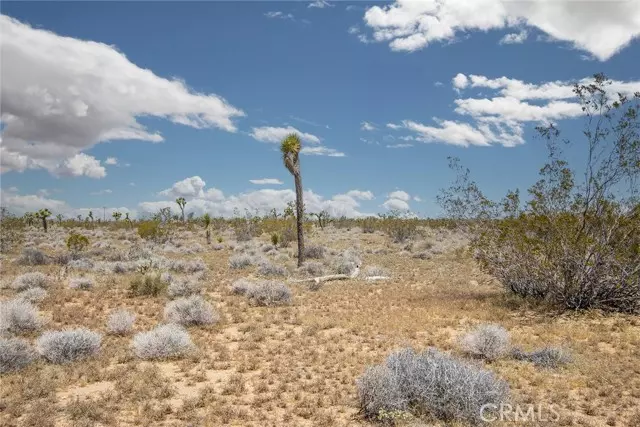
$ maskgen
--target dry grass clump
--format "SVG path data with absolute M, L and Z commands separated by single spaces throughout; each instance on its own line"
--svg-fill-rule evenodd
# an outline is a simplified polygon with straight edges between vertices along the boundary
M 88 358 L 94 355 L 99 351 L 102 339 L 101 335 L 95 332 L 82 328 L 59 331 L 48 331 L 38 338 L 36 342 L 36 346 L 38 353 L 48 361 L 55 364 L 64 364 Z
M 125 335 L 131 332 L 136 316 L 128 310 L 123 309 L 119 309 L 112 312 L 109 317 L 107 323 L 107 330 L 110 334 L 115 335 Z
M 43 301 L 48 295 L 47 291 L 39 287 L 33 287 L 35 288 L 30 288 L 23 291 L 17 294 L 16 298 L 24 300 L 34 304 Z
M 69 286 L 71 289 L 88 290 L 92 289 L 94 286 L 94 281 L 92 278 L 86 277 L 74 277 L 76 278 L 71 278 L 69 281 Z
M 257 270 L 258 274 L 268 277 L 283 277 L 287 276 L 287 271 L 285 267 L 277 265 L 267 261 L 262 261 Z
M 36 353 L 27 340 L 16 338 L 0 338 L 0 373 L 6 373 L 20 370 L 32 363 L 37 357 Z
M 167 283 L 161 280 L 160 276 L 155 274 L 146 274 L 148 275 L 137 276 L 132 279 L 129 286 L 130 293 L 134 296 L 157 296 L 164 292 L 167 287 Z
M 40 272 L 30 272 L 21 275 L 15 278 L 11 286 L 14 290 L 18 291 L 22 291 L 27 289 L 39 287 L 40 288 L 44 288 L 48 287 L 49 283 L 48 279 L 46 275 Z
M 0 335 L 13 334 L 18 334 L 37 330 L 41 327 L 42 323 L 37 310 L 30 302 L 19 298 L 0 302 Z
M 187 355 L 193 351 L 195 347 L 188 333 L 182 326 L 175 324 L 167 324 L 158 326 L 151 331 L 138 333 L 134 336 L 132 345 L 136 355 L 143 359 L 162 359 L 175 358 Z
M 191 295 L 193 296 L 180 298 L 170 302 L 166 306 L 164 312 L 164 317 L 167 322 L 179 324 L 184 326 L 201 325 L 206 325 L 213 324 L 219 321 L 220 317 L 213 307 L 208 303 L 199 295 Z
M 252 304 L 260 306 L 270 306 L 291 304 L 292 298 L 292 293 L 286 285 L 280 282 L 272 281 L 263 281 L 261 282 L 253 283 L 246 290 L 245 294 Z
M 509 394 L 509 388 L 507 383 L 497 378 L 492 372 L 464 362 L 431 347 L 419 355 L 411 348 L 404 348 L 389 355 L 384 365 L 369 367 L 357 381 L 358 394 L 362 413 L 369 419 L 375 419 L 385 412 L 409 412 L 417 416 L 425 414 L 444 421 L 458 421 L 481 425 L 481 407 L 489 404 L 498 405 L 507 401 Z
M 510 342 L 509 333 L 502 327 L 498 325 L 480 325 L 474 330 L 463 336 L 460 341 L 460 346 L 463 351 L 471 355 L 491 361 L 496 360 L 505 356 L 510 352 Z
M 240 254 L 229 257 L 229 267 L 233 269 L 241 269 L 253 265 L 254 261 L 253 257 L 249 255 L 245 254 Z
M 170 281 L 167 290 L 167 295 L 171 298 L 183 297 L 201 293 L 202 288 L 201 284 L 195 280 L 187 279 L 180 280 L 176 280 Z
M 511 354 L 514 359 L 526 361 L 533 363 L 535 366 L 545 368 L 557 368 L 566 365 L 572 361 L 571 354 L 566 349 L 557 347 L 545 347 L 540 349 L 529 352 L 525 352 L 516 348 L 512 350 Z
M 244 295 L 247 292 L 248 288 L 254 284 L 254 282 L 250 280 L 245 278 L 242 278 L 235 281 L 231 284 L 231 289 L 232 293 L 240 295 Z

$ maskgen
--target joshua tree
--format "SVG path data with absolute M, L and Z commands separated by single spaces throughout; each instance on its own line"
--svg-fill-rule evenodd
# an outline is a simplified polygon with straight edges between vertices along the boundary
M 40 209 L 36 215 L 36 216 L 42 220 L 43 226 L 44 231 L 47 232 L 48 230 L 47 218 L 52 215 L 51 211 L 48 209 Z
M 63 217 L 61 214 L 57 214 L 56 216 L 56 220 L 57 219 L 59 224 L 61 224 Z
M 301 267 L 304 261 L 304 244 L 303 225 L 304 213 L 303 192 L 300 169 L 299 155 L 301 148 L 301 140 L 297 134 L 289 134 L 281 143 L 281 149 L 284 165 L 293 176 L 295 185 L 296 197 L 296 219 L 298 247 L 298 267 Z
M 88 217 L 93 223 L 94 220 L 93 213 L 94 212 L 90 211 L 89 210 Z
M 316 217 L 318 221 L 318 224 L 321 229 L 325 229 L 324 228 L 331 220 L 329 213 L 325 210 L 322 211 L 318 213 L 312 213 L 311 215 Z
M 181 211 L 181 216 L 182 222 L 185 222 L 185 216 L 184 211 L 186 204 L 186 200 L 182 197 L 180 197 L 176 199 L 176 203 L 177 203 Z
M 206 232 L 206 236 L 207 244 L 211 244 L 211 235 L 210 231 L 211 219 L 210 215 L 206 212 L 203 216 L 203 219 L 204 225 Z
M 120 212 L 116 211 L 112 213 L 112 217 L 117 221 L 121 218 L 122 214 Z
M 23 216 L 23 218 L 27 224 L 29 226 L 33 225 L 34 217 L 35 219 L 35 214 L 31 212 L 26 212 Z
M 82 218 L 83 217 L 79 214 L 78 216 L 77 214 L 77 218 L 78 222 L 81 222 Z M 61 215 L 59 215 L 60 217 L 60 222 L 61 220 Z

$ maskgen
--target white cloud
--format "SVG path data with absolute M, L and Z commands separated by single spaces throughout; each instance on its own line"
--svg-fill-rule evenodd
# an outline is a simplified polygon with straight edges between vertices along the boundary
M 117 165 L 118 163 L 118 162 L 117 158 L 113 157 L 109 157 L 105 160 L 105 164 L 108 165 Z
M 282 185 L 283 183 L 281 180 L 273 178 L 265 178 L 263 179 L 257 179 L 251 180 L 249 181 L 253 184 L 260 185 Z
M 413 199 L 414 201 L 418 202 L 422 202 L 422 199 L 418 196 L 414 196 Z
M 308 8 L 319 8 L 334 7 L 334 4 L 331 4 L 329 1 L 325 0 L 315 0 L 308 5 Z
M 295 18 L 293 14 L 289 13 L 286 14 L 280 11 L 271 11 L 264 14 L 267 18 L 274 19 L 295 20 Z
M 91 192 L 88 194 L 93 195 L 98 195 L 111 194 L 113 191 L 110 189 L 103 189 L 105 190 L 100 190 L 95 192 Z
M 303 147 L 300 153 L 306 155 L 328 156 L 331 157 L 345 157 L 345 154 L 336 150 L 337 149 L 330 148 L 323 146 L 318 146 L 310 147 L 306 146 L 308 147 Z
M 413 144 L 407 143 L 397 143 L 399 144 L 386 145 L 386 148 L 396 149 L 407 148 L 413 147 Z
M 191 90 L 182 81 L 165 79 L 154 74 L 151 70 L 139 68 L 115 48 L 106 44 L 60 36 L 45 30 L 33 28 L 3 14 L 0 18 L 0 38 L 2 45 L 2 77 L 1 82 L 2 104 L 2 171 L 42 168 L 61 175 L 69 165 L 68 174 L 78 176 L 76 165 L 89 157 L 76 157 L 83 151 L 101 142 L 117 139 L 133 139 L 156 142 L 162 141 L 162 136 L 153 130 L 149 130 L 137 121 L 137 117 L 156 117 L 196 128 L 218 128 L 232 132 L 237 130 L 232 120 L 245 114 L 217 95 L 197 93 Z M 84 170 L 84 175 L 101 178 L 104 174 L 98 166 Z
M 391 123 L 387 123 L 386 126 L 387 127 L 391 129 L 396 130 L 400 129 L 403 127 L 400 125 Z
M 96 158 L 83 153 L 79 153 L 69 158 L 55 168 L 49 171 L 55 175 L 64 176 L 86 176 L 92 178 L 102 178 L 106 176 L 106 170 Z
M 408 211 L 411 209 L 410 208 L 409 204 L 405 201 L 399 199 L 391 198 L 383 202 L 382 206 L 388 210 L 393 210 Z
M 361 130 L 366 131 L 373 131 L 377 129 L 374 125 L 366 121 L 363 121 L 361 124 Z
M 474 31 L 484 31 L 527 26 L 534 27 L 548 35 L 551 41 L 563 41 L 571 43 L 575 48 L 585 51 L 604 61 L 622 49 L 640 34 L 640 8 L 637 1 L 592 1 L 584 2 L 569 0 L 532 0 L 528 1 L 488 0 L 467 1 L 451 0 L 397 0 L 394 4 L 386 6 L 374 6 L 368 9 L 364 16 L 365 23 L 373 29 L 373 39 L 378 42 L 387 42 L 393 51 L 415 51 L 424 48 L 433 42 L 453 40 L 460 33 Z
M 520 44 L 524 42 L 528 38 L 528 34 L 527 30 L 523 30 L 518 33 L 509 33 L 502 37 L 499 43 L 502 44 Z
M 387 196 L 391 199 L 398 199 L 407 202 L 411 199 L 410 195 L 406 192 L 401 190 L 398 190 L 391 193 Z
M 455 89 L 463 89 L 467 87 L 469 83 L 468 79 L 464 74 L 460 73 L 459 73 L 452 79 L 452 83 Z
M 321 142 L 320 138 L 312 134 L 302 132 L 292 126 L 282 127 L 273 127 L 265 126 L 263 127 L 253 127 L 250 135 L 255 139 L 262 142 L 279 143 L 287 136 L 293 133 L 298 134 L 301 140 L 308 143 L 318 144 Z
M 346 193 L 346 195 L 355 199 L 364 200 L 370 200 L 374 199 L 374 195 L 371 191 L 351 190 Z
M 12 212 L 18 215 L 22 215 L 26 212 L 34 212 L 43 209 L 48 209 L 55 215 L 58 213 L 66 212 L 69 208 L 66 202 L 60 200 L 52 199 L 39 195 L 22 195 L 11 192 L 2 191 L 0 194 L 0 203 L 2 206 L 7 208 Z
M 193 176 L 177 182 L 170 187 L 158 193 L 160 196 L 183 197 L 203 197 L 204 193 L 203 190 L 206 184 L 206 183 L 200 176 Z

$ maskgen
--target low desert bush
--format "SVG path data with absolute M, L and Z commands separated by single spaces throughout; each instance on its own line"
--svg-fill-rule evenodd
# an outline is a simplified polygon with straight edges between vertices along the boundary
M 137 230 L 139 235 L 142 239 L 147 240 L 153 241 L 158 243 L 162 243 L 166 242 L 168 238 L 168 234 L 166 229 L 162 225 L 159 221 L 146 221 L 139 224 Z
M 229 267 L 233 269 L 241 269 L 253 265 L 254 261 L 252 257 L 246 254 L 240 254 L 229 257 Z
M 66 241 L 66 245 L 69 251 L 73 253 L 78 253 L 86 249 L 89 245 L 89 239 L 85 236 L 81 234 L 75 233 L 71 233 L 68 237 Z
M 37 356 L 34 350 L 31 346 L 28 341 L 18 338 L 0 338 L 0 373 L 2 374 L 20 370 L 32 363 L 36 358 Z
M 536 366 L 544 368 L 556 368 L 567 364 L 571 362 L 572 358 L 569 352 L 563 348 L 553 347 L 544 347 L 544 348 L 532 351 L 533 352 L 524 352 L 521 350 L 516 348 L 512 350 L 511 354 L 514 359 L 527 361 L 532 363 Z
M 200 293 L 202 288 L 201 284 L 195 280 L 187 279 L 183 279 L 170 282 L 167 289 L 167 293 L 170 298 L 184 297 Z
M 47 291 L 39 287 L 33 287 L 35 288 L 30 288 L 23 291 L 17 294 L 15 298 L 21 299 L 27 301 L 31 303 L 38 303 L 45 299 L 47 295 Z
M 460 346 L 463 351 L 468 354 L 491 361 L 496 360 L 505 356 L 510 352 L 510 342 L 509 333 L 501 326 L 489 324 L 490 325 L 480 325 L 474 330 L 464 335 L 460 340 Z
M 264 306 L 271 306 L 288 304 L 292 301 L 292 296 L 291 292 L 287 286 L 280 282 L 270 281 L 262 281 L 250 285 L 246 291 L 245 294 L 253 305 Z
M 173 324 L 159 325 L 151 331 L 138 333 L 134 336 L 132 345 L 135 353 L 139 358 L 146 359 L 163 359 L 180 357 L 187 355 L 193 351 L 195 347 L 187 331 L 179 325 Z
M 352 250 L 347 250 L 333 262 L 334 270 L 339 274 L 343 274 L 350 275 L 355 272 L 356 269 L 360 267 L 361 263 L 360 257 Z
M 320 245 L 309 245 L 304 247 L 304 255 L 306 259 L 323 259 L 325 256 L 326 252 L 326 248 Z
M 284 277 L 287 275 L 287 271 L 285 267 L 277 265 L 267 261 L 259 263 L 261 264 L 258 266 L 257 273 L 260 275 L 270 277 Z
M 219 315 L 214 309 L 211 304 L 207 303 L 200 295 L 194 295 L 184 298 L 180 298 L 170 302 L 166 306 L 164 312 L 164 317 L 167 322 L 179 324 L 185 326 L 215 324 L 219 319 Z
M 102 338 L 101 334 L 82 328 L 59 331 L 48 331 L 38 338 L 36 342 L 36 346 L 38 353 L 48 361 L 55 364 L 64 364 L 88 358 L 97 354 L 100 348 Z
M 184 273 L 191 274 L 206 270 L 206 265 L 202 259 L 195 259 L 193 260 L 173 260 L 169 265 L 169 269 L 176 272 L 180 273 Z
M 375 266 L 367 266 L 364 270 L 364 277 L 388 277 L 390 276 L 389 272 L 385 269 L 381 267 Z
M 426 415 L 448 422 L 454 421 L 475 424 L 482 424 L 481 411 L 484 405 L 499 405 L 507 401 L 509 394 L 509 387 L 505 382 L 497 378 L 492 372 L 464 362 L 430 347 L 419 355 L 411 347 L 396 351 L 388 356 L 385 364 L 367 368 L 364 374 L 356 381 L 361 411 L 367 419 L 377 419 L 382 412 L 407 411 L 417 416 Z
M 150 274 L 148 275 L 142 275 L 134 277 L 130 282 L 129 287 L 130 294 L 134 296 L 157 296 L 164 292 L 167 287 L 167 283 L 161 280 L 159 275 Z
M 42 252 L 40 250 L 33 248 L 24 248 L 21 255 L 17 260 L 17 263 L 21 265 L 46 265 L 49 261 L 48 257 Z
M 29 302 L 19 298 L 10 300 L 0 301 L 0 336 L 8 333 L 17 334 L 33 331 L 38 329 L 42 326 L 42 322 L 35 307 Z
M 40 288 L 44 288 L 48 287 L 49 283 L 46 275 L 40 272 L 29 272 L 16 277 L 12 283 L 11 287 L 17 291 L 22 291 L 27 289 L 39 287 Z
M 304 263 L 300 270 L 307 275 L 314 277 L 321 276 L 325 274 L 325 266 L 319 262 L 310 261 Z
M 116 335 L 125 335 L 131 332 L 136 316 L 128 310 L 122 309 L 117 309 L 119 310 L 112 311 L 107 321 L 107 330 L 109 334 Z
M 232 293 L 236 294 L 243 295 L 247 292 L 248 288 L 253 285 L 254 282 L 244 278 L 242 278 L 237 280 L 232 283 L 231 288 Z
M 69 281 L 69 286 L 71 289 L 88 290 L 92 289 L 94 286 L 94 281 L 92 278 L 86 277 L 74 277 L 76 278 L 71 278 Z

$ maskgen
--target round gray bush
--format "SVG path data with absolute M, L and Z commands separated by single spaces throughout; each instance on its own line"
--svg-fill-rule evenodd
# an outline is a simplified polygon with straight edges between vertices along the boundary
M 21 256 L 18 258 L 17 262 L 22 265 L 43 265 L 48 263 L 48 257 L 44 253 L 37 249 L 28 247 L 23 249 Z
M 266 276 L 279 277 L 283 277 L 287 275 L 287 271 L 284 267 L 273 264 L 267 261 L 265 261 L 260 263 L 257 271 L 259 275 Z
M 27 366 L 35 360 L 37 356 L 30 344 L 26 340 L 18 338 L 12 338 L 8 339 L 0 338 L 0 373 L 6 373 L 20 370 Z
M 187 331 L 179 325 L 173 324 L 159 325 L 151 331 L 138 333 L 134 336 L 132 346 L 136 355 L 143 359 L 162 359 L 180 357 L 188 354 L 194 350 L 195 348 Z
M 201 284 L 193 280 L 184 279 L 177 281 L 171 281 L 167 289 L 167 293 L 170 298 L 183 297 L 192 295 L 200 293 L 202 288 Z
M 125 335 L 131 332 L 136 316 L 128 310 L 123 309 L 119 309 L 112 312 L 109 317 L 107 323 L 107 329 L 110 334 L 117 335 Z
M 59 331 L 48 331 L 38 338 L 36 342 L 36 346 L 38 353 L 48 361 L 55 364 L 64 364 L 79 360 L 85 359 L 97 354 L 100 348 L 102 337 L 100 334 L 83 328 L 74 329 Z
M 397 377 L 392 370 L 385 366 L 376 365 L 367 367 L 363 375 L 356 380 L 356 384 L 358 391 L 358 396 L 361 410 L 366 418 L 371 419 L 377 419 L 381 411 L 403 411 L 407 409 L 407 399 L 402 393 L 399 386 Z
M 269 306 L 290 304 L 292 298 L 292 294 L 288 287 L 281 282 L 271 281 L 265 281 L 261 282 L 255 283 L 248 287 L 245 295 L 249 298 L 250 302 L 259 306 Z
M 245 278 L 241 278 L 233 282 L 231 286 L 231 291 L 235 294 L 244 295 L 247 291 L 248 288 L 254 284 L 253 282 Z
M 94 280 L 88 277 L 74 277 L 76 278 L 71 278 L 69 281 L 69 286 L 71 289 L 88 290 L 92 289 L 94 286 Z
M 189 297 L 180 298 L 170 302 L 166 306 L 164 312 L 164 317 L 167 322 L 179 324 L 184 326 L 214 324 L 219 320 L 219 316 L 212 306 L 208 303 L 199 295 L 193 295 Z
M 23 291 L 17 294 L 16 297 L 17 298 L 27 301 L 31 303 L 36 303 L 40 302 L 45 299 L 48 294 L 45 290 L 39 287 L 30 288 Z
M 502 327 L 498 325 L 480 325 L 474 330 L 463 336 L 460 341 L 460 348 L 465 352 L 474 356 L 490 360 L 496 360 L 503 357 L 509 353 L 510 349 L 510 342 L 509 333 Z
M 238 254 L 240 255 L 235 255 L 229 258 L 229 264 L 230 268 L 235 269 L 240 269 L 245 268 L 252 265 L 254 262 L 253 258 L 249 255 L 243 254 Z
M 20 298 L 0 302 L 0 335 L 4 335 L 8 333 L 12 333 L 17 334 L 31 331 L 39 329 L 42 323 L 38 315 L 37 309 L 29 302 Z
M 37 287 L 44 288 L 48 287 L 48 280 L 46 275 L 40 272 L 29 272 L 16 277 L 11 286 L 14 290 L 21 291 L 28 289 Z

